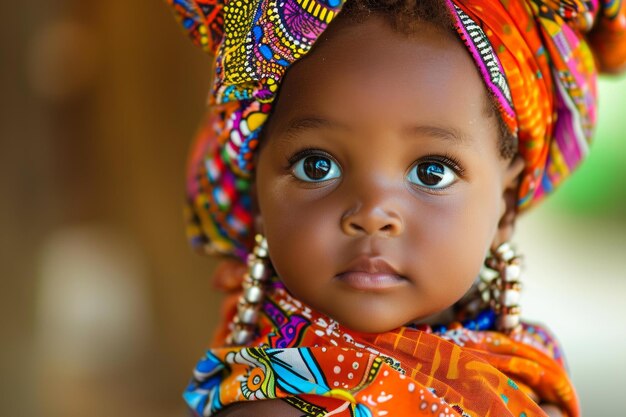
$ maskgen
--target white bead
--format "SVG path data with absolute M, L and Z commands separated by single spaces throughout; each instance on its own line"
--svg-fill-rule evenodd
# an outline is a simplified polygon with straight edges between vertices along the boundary
M 248 307 L 239 310 L 238 318 L 241 323 L 248 324 L 256 324 L 258 317 L 259 313 L 258 310 L 253 308 Z
M 508 262 L 514 259 L 516 255 L 515 251 L 513 247 L 513 246 L 508 243 L 504 243 L 496 249 L 494 256 L 500 261 Z
M 519 325 L 520 321 L 520 319 L 519 315 L 503 315 L 498 318 L 498 327 L 503 330 L 512 329 Z
M 507 262 L 511 260 L 515 257 L 515 253 L 513 249 L 510 248 L 506 251 L 501 253 L 501 256 L 504 261 Z
M 255 236 L 256 246 L 261 247 L 265 249 L 269 248 L 268 247 L 266 238 L 259 234 Z
M 518 264 L 512 263 L 514 264 L 507 265 L 505 268 L 505 280 L 508 281 L 515 281 L 519 279 L 521 274 L 521 266 Z
M 503 305 L 507 307 L 512 307 L 518 305 L 520 301 L 521 295 L 520 291 L 518 291 L 514 289 L 506 289 L 508 290 L 504 290 L 502 300 Z
M 260 246 L 256 246 L 254 249 L 254 255 L 256 255 L 256 257 L 262 258 L 266 258 L 268 255 L 268 249 Z
M 234 332 L 232 336 L 232 339 L 235 345 L 242 345 L 248 342 L 249 342 L 253 335 L 251 331 L 244 329 L 239 329 Z
M 486 267 L 485 267 L 480 271 L 481 278 L 483 282 L 489 282 L 498 277 L 498 272 Z
M 258 302 L 262 301 L 263 297 L 264 296 L 263 291 L 260 287 L 256 286 L 248 286 L 244 291 L 244 296 L 246 301 L 253 304 L 260 303 Z
M 250 277 L 255 280 L 263 280 L 265 276 L 265 273 L 266 269 L 264 264 L 263 261 L 258 260 L 253 262 L 250 268 Z
M 505 242 L 506 243 L 501 244 L 496 250 L 496 252 L 504 261 L 508 261 L 514 257 L 515 255 L 514 251 L 510 244 Z

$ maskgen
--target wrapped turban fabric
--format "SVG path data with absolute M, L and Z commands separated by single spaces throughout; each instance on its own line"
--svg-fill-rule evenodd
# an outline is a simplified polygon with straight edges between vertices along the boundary
M 456 24 L 456 30 L 476 63 L 507 127 L 518 140 L 518 149 L 526 164 L 519 192 L 519 209 L 528 208 L 554 189 L 573 171 L 587 152 L 597 119 L 596 76 L 598 71 L 617 72 L 626 65 L 626 3 L 622 0 L 444 0 Z M 343 0 L 250 0 L 240 1 L 208 0 L 167 0 L 194 42 L 215 56 L 215 74 L 207 119 L 198 135 L 190 157 L 187 181 L 188 208 L 188 234 L 194 247 L 209 253 L 233 255 L 244 258 L 252 242 L 252 220 L 249 190 L 255 150 L 258 146 L 261 131 L 277 96 L 278 87 L 289 66 L 309 52 L 315 41 L 342 9 Z
M 405 327 L 381 334 L 359 334 L 343 327 L 333 320 L 316 312 L 289 295 L 277 280 L 263 305 L 260 323 L 260 336 L 246 347 L 220 347 L 209 350 L 198 364 L 184 397 L 196 416 L 208 416 L 214 414 L 233 402 L 272 399 L 282 399 L 300 410 L 302 416 L 371 417 L 378 416 L 499 417 L 522 417 L 545 416 L 533 398 L 557 405 L 569 417 L 579 417 L 576 395 L 564 369 L 562 356 L 556 343 L 544 329 L 526 324 L 520 332 L 509 336 L 494 331 L 476 330 L 484 325 L 454 323 L 435 331 L 426 325 L 419 328 Z

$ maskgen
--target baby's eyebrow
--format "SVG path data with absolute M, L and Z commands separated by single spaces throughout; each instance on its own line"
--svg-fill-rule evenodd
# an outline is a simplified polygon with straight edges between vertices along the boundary
M 288 122 L 284 132 L 286 137 L 292 138 L 303 132 L 319 129 L 328 129 L 349 131 L 350 128 L 338 121 L 318 116 L 306 116 L 294 118 Z M 447 127 L 432 125 L 416 125 L 403 129 L 404 133 L 407 137 L 421 137 L 425 136 L 432 137 L 460 144 L 465 144 L 469 142 L 469 138 L 459 130 L 453 127 Z
M 438 138 L 447 141 L 451 141 L 460 144 L 467 144 L 470 140 L 464 133 L 453 127 L 445 127 L 430 125 L 417 125 L 419 126 L 414 126 L 404 129 L 407 136 L 411 137 L 428 136 Z
M 325 118 L 316 116 L 306 116 L 295 118 L 289 121 L 284 131 L 287 137 L 291 137 L 295 136 L 299 133 L 310 130 L 321 129 L 349 130 L 348 127 L 339 122 Z

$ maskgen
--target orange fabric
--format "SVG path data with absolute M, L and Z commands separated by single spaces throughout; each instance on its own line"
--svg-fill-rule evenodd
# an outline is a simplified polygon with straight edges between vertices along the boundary
M 576 395 L 563 365 L 558 346 L 541 327 L 526 325 L 520 333 L 510 336 L 493 331 L 471 331 L 458 325 L 441 334 L 405 327 L 381 334 L 363 334 L 350 331 L 331 319 L 314 311 L 290 296 L 278 283 L 264 304 L 260 324 L 260 336 L 247 347 L 217 347 L 208 351 L 196 368 L 193 379 L 185 394 L 187 402 L 197 415 L 211 415 L 232 402 L 281 398 L 298 408 L 307 416 L 335 415 L 344 417 L 395 416 L 427 416 L 517 417 L 545 416 L 535 400 L 556 404 L 570 417 L 580 416 Z

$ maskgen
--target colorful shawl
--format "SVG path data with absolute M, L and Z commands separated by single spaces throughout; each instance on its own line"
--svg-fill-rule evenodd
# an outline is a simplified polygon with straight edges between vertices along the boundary
M 520 153 L 526 163 L 519 194 L 519 208 L 527 208 L 561 183 L 586 155 L 596 121 L 596 67 L 607 72 L 621 70 L 626 62 L 626 2 L 619 0 L 444 0 L 455 22 L 457 31 L 480 71 L 488 89 L 497 103 L 501 117 L 518 140 Z M 280 83 L 289 66 L 307 53 L 327 26 L 341 10 L 345 0 L 242 0 L 167 0 L 194 42 L 215 56 L 215 76 L 207 120 L 198 136 L 189 161 L 188 182 L 188 234 L 194 246 L 207 252 L 235 255 L 243 258 L 250 247 L 253 233 L 249 190 L 254 155 L 264 123 L 271 110 Z
M 435 333 L 428 325 L 416 328 L 403 327 L 383 334 L 363 334 L 350 331 L 291 297 L 278 282 L 263 305 L 260 323 L 260 336 L 248 347 L 222 347 L 209 350 L 194 370 L 194 377 L 183 396 L 197 416 L 210 416 L 233 402 L 281 398 L 302 411 L 305 416 L 332 416 L 350 417 L 403 416 L 528 417 L 545 415 L 531 397 L 557 405 L 571 417 L 579 416 L 577 398 L 564 369 L 562 356 L 557 345 L 549 334 L 540 327 L 525 324 L 522 331 L 510 337 L 497 332 L 472 330 L 457 323 Z

